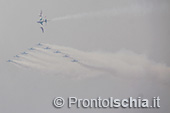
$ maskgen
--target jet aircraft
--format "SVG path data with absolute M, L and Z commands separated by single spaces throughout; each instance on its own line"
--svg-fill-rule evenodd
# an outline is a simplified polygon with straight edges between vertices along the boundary
M 39 15 L 40 19 L 36 22 L 39 23 L 41 26 L 40 27 L 42 31 L 43 34 L 44 32 L 44 23 L 47 23 L 48 19 L 47 21 L 46 16 L 44 17 L 43 18 L 42 9 Z

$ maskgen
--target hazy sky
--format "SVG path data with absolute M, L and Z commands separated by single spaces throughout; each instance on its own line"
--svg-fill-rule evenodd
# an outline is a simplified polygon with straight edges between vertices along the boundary
M 37 113 L 48 112 L 52 113 L 61 112 L 72 112 L 76 113 L 95 112 L 99 113 L 108 112 L 115 112 L 122 113 L 126 112 L 137 113 L 143 112 L 150 113 L 169 113 L 169 108 L 170 102 L 169 97 L 170 93 L 169 88 L 170 84 L 169 83 L 170 51 L 169 47 L 170 39 L 169 37 L 170 33 L 170 4 L 169 0 L 130 0 L 126 1 L 120 0 L 70 0 L 35 0 L 0 0 L 0 7 L 1 20 L 0 31 L 0 85 L 0 112 L 7 113 L 15 112 L 18 113 Z M 117 60 L 123 60 L 131 59 L 134 64 L 144 69 L 142 73 L 130 73 L 129 68 L 127 70 L 123 69 L 116 76 L 110 76 L 105 73 L 99 76 L 81 79 L 63 77 L 50 73 L 46 73 L 32 69 L 19 68 L 16 66 L 6 62 L 9 59 L 13 59 L 13 56 L 27 50 L 28 48 L 33 47 L 40 42 L 64 46 L 65 47 L 78 49 L 80 52 L 73 54 L 78 55 L 82 52 L 92 52 L 92 55 L 87 54 L 82 58 L 88 61 L 94 59 L 93 61 L 103 63 L 107 66 L 113 66 L 112 69 L 121 69 L 122 67 L 119 68 L 109 64 L 110 54 L 116 55 L 123 50 L 132 52 L 133 54 L 128 55 L 123 53 L 123 57 Z M 150 98 L 154 96 L 160 96 L 161 100 L 161 109 L 101 109 L 97 110 L 86 109 L 69 109 L 65 108 L 61 109 L 55 109 L 52 105 L 52 99 L 57 96 L 62 96 L 65 98 L 69 96 L 76 96 L 82 98 L 95 98 L 99 96 L 107 98 L 111 96 L 118 98 L 136 97 L 141 95 L 145 98 Z M 35 22 L 39 19 L 38 15 L 41 9 L 48 19 L 70 15 L 89 13 L 92 15 L 73 19 L 67 19 L 49 22 L 47 26 L 45 26 L 45 33 L 41 34 L 40 26 Z M 147 66 L 141 65 L 141 53 L 145 58 L 144 59 L 150 63 L 154 70 L 161 65 L 161 69 L 165 68 L 168 70 L 160 76 L 154 76 L 159 73 L 153 71 L 149 74 L 145 72 Z M 100 53 L 100 57 L 93 53 L 100 52 L 104 54 L 104 57 Z M 69 67 L 66 67 L 62 72 L 69 72 Z M 85 76 L 84 72 L 80 70 L 75 70 Z M 100 62 L 99 58 L 105 58 L 105 59 Z M 90 58 L 89 56 L 95 56 L 94 58 Z M 132 58 L 138 58 L 133 61 Z M 74 75 L 70 72 L 70 76 Z M 129 57 L 126 59 L 126 55 Z

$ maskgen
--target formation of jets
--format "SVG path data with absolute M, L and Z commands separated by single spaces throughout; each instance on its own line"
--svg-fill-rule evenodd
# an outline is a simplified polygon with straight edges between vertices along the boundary
M 60 54 L 58 53 L 63 54 L 63 57 L 70 58 L 71 60 L 71 62 L 77 62 L 79 61 L 71 57 L 67 54 L 60 52 L 62 51 L 57 50 L 52 53 L 55 53 Z M 22 52 L 21 55 L 26 55 L 30 53 L 27 52 Z M 28 50 L 32 51 L 36 50 L 36 48 L 29 48 Z M 22 56 L 19 55 L 17 55 L 13 57 L 17 58 L 20 58 Z M 48 49 L 52 49 L 51 48 L 47 46 L 48 47 L 42 48 L 48 50 Z M 36 45 L 41 46 L 44 44 L 39 43 Z M 15 62 L 12 60 L 7 60 L 7 62 Z
M 43 16 L 42 11 L 42 9 L 39 15 L 40 19 L 36 22 L 40 24 L 40 28 L 42 31 L 43 34 L 44 32 L 44 23 L 47 23 L 48 20 L 47 20 L 46 16 Z

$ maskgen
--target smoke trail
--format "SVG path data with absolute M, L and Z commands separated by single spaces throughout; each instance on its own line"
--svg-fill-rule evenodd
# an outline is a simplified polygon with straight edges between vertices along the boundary
M 94 12 L 84 13 L 71 15 L 67 15 L 62 17 L 57 17 L 53 19 L 49 20 L 52 21 L 66 20 L 69 19 L 78 19 L 85 18 L 86 16 L 86 18 L 90 17 L 103 16 L 107 16 L 112 14 L 113 16 L 113 14 L 116 15 L 118 14 L 118 12 L 117 11 L 112 9 L 113 10 L 105 10 L 98 12 Z M 119 11 L 119 15 L 120 13 Z
M 135 5 L 132 5 L 128 7 L 120 7 L 122 8 L 118 7 L 120 8 L 107 9 L 99 11 L 93 12 L 89 12 L 78 14 L 68 15 L 60 17 L 57 17 L 50 20 L 51 21 L 56 21 L 70 19 L 76 19 L 92 17 L 99 17 L 104 16 L 102 17 L 114 16 L 124 14 L 133 14 L 137 15 L 139 14 L 141 15 L 150 13 L 155 10 L 153 5 L 149 4 L 145 4 L 144 6 L 140 4 L 141 5 L 137 4 L 133 4 Z
M 121 51 L 114 53 L 91 52 L 85 52 L 81 51 L 71 48 L 48 44 L 42 44 L 42 46 L 38 46 L 34 47 L 34 50 L 28 50 L 26 53 L 28 54 L 20 54 L 12 60 L 10 60 L 11 62 L 12 63 L 21 67 L 37 70 L 41 72 L 45 72 L 59 75 L 63 75 L 65 77 L 75 77 L 82 78 L 92 76 L 104 75 L 119 76 L 125 76 L 130 75 L 134 77 L 137 76 L 141 76 L 139 77 L 151 75 L 157 77 L 164 78 L 168 77 L 169 74 L 170 76 L 170 67 L 169 67 L 164 64 L 157 63 L 149 59 L 144 55 L 135 53 L 130 51 Z

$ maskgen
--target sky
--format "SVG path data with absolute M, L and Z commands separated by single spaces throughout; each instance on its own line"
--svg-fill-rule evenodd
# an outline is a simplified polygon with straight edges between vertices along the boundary
M 54 113 L 59 112 L 63 113 L 68 112 L 80 113 L 89 112 L 94 112 L 101 113 L 105 112 L 132 113 L 140 113 L 144 112 L 149 113 L 169 113 L 169 108 L 170 102 L 169 97 L 170 93 L 169 89 L 170 83 L 170 51 L 169 47 L 170 39 L 169 37 L 170 33 L 170 12 L 170 2 L 167 0 L 130 0 L 126 1 L 120 0 L 110 0 L 106 1 L 102 0 L 52 0 L 26 0 L 1 0 L 0 3 L 1 24 L 0 29 L 0 90 L 0 112 L 7 113 L 13 112 L 22 113 L 26 113 L 49 112 Z M 54 108 L 51 101 L 58 96 L 66 98 L 70 96 L 75 96 L 81 98 L 96 98 L 99 96 L 106 98 L 110 97 L 119 98 L 136 97 L 141 96 L 145 98 L 149 98 L 156 96 L 160 96 L 161 102 L 161 108 L 157 109 L 81 109 L 69 109 L 65 107 L 61 109 Z M 45 33 L 41 33 L 40 26 L 35 22 L 39 19 L 38 15 L 41 9 L 50 21 L 45 27 Z M 5 62 L 10 59 L 19 62 L 18 64 Z M 57 50 L 61 51 L 63 54 L 59 54 L 51 53 Z M 69 58 L 63 58 L 64 54 L 69 54 Z M 28 55 L 21 55 L 24 51 L 28 52 Z M 37 46 L 38 43 L 43 43 L 42 47 Z M 53 49 L 47 50 L 42 48 L 49 47 Z M 27 50 L 30 48 L 35 48 L 35 51 Z M 70 62 L 74 59 L 78 60 L 78 62 Z M 14 55 L 20 55 L 19 58 L 15 58 Z

